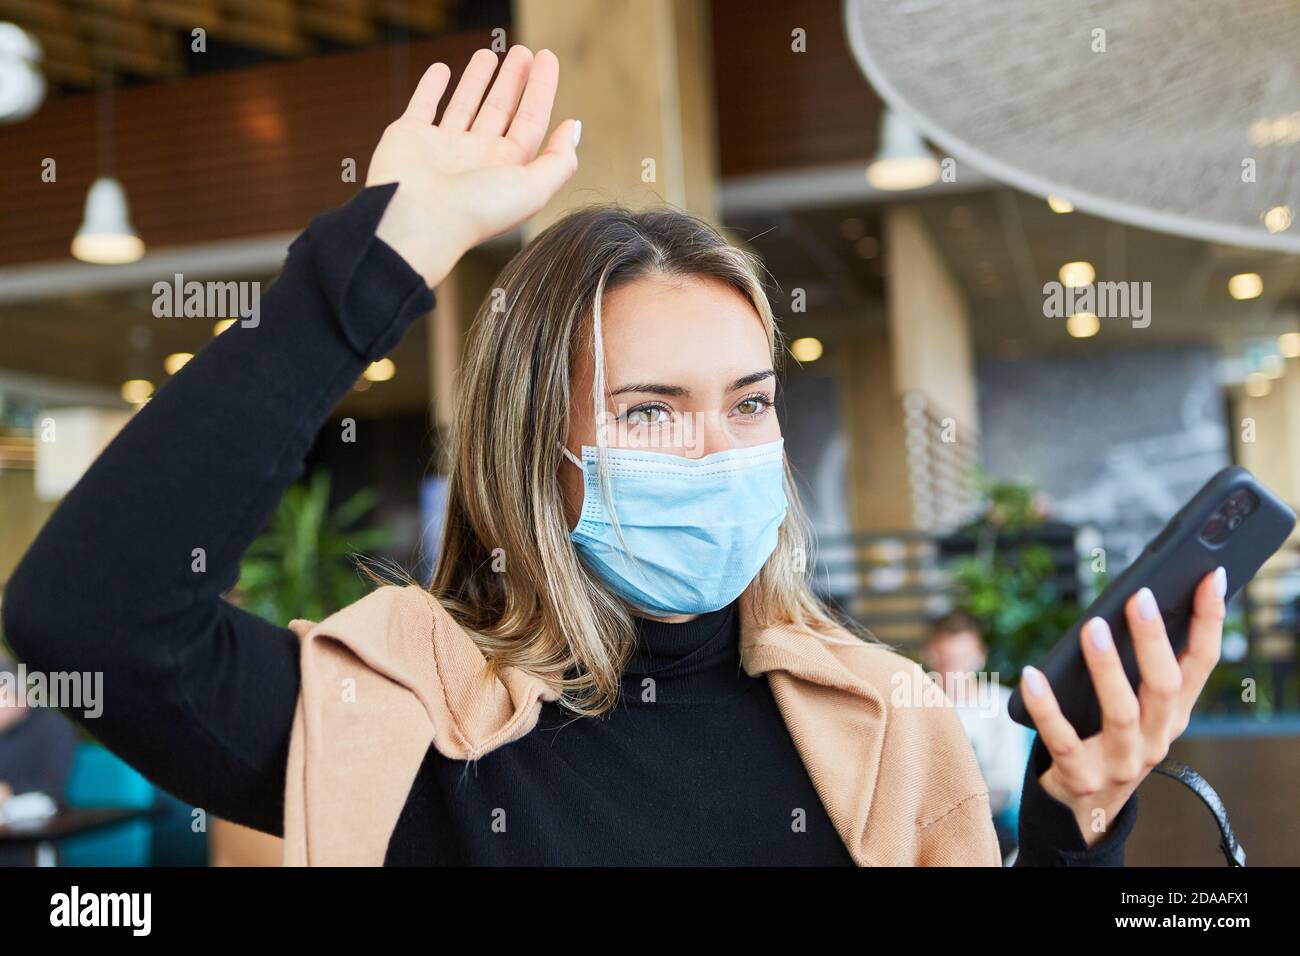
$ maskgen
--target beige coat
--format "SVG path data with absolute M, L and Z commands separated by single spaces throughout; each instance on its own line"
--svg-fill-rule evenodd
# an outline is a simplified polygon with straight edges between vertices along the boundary
M 284 823 L 286 865 L 382 865 L 393 830 L 430 744 L 451 759 L 473 760 L 530 732 L 537 723 L 543 701 L 555 698 L 540 679 L 512 668 L 485 680 L 486 662 L 478 647 L 431 595 L 420 587 L 382 587 L 318 624 L 296 620 L 291 626 L 301 639 L 301 688 L 290 740 Z M 860 642 L 843 647 L 791 626 L 758 626 L 742 596 L 740 650 L 745 673 L 765 676 L 800 756 L 834 826 L 858 865 L 1001 865 L 986 788 L 959 719 L 915 663 L 883 647 Z

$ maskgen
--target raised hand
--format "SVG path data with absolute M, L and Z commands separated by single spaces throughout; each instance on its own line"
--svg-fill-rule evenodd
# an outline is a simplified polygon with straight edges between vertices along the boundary
M 1046 792 L 1071 808 L 1085 840 L 1090 846 L 1105 838 L 1105 830 L 1152 768 L 1165 759 L 1170 743 L 1186 729 L 1193 706 L 1220 657 L 1225 605 L 1226 577 L 1222 567 L 1203 579 L 1196 591 L 1187 647 L 1176 659 L 1154 596 L 1145 588 L 1133 595 L 1126 605 L 1126 615 L 1141 676 L 1140 690 L 1135 694 L 1127 678 L 1108 626 L 1098 617 L 1080 630 L 1081 647 L 1102 708 L 1102 731 L 1082 741 L 1063 714 L 1045 676 L 1037 668 L 1025 667 L 1021 688 L 1022 697 L 1054 762 L 1039 780 Z
M 566 120 L 553 131 L 539 155 L 548 128 L 558 82 L 559 62 L 548 49 L 535 54 L 522 45 L 510 49 L 493 81 L 499 58 L 484 48 L 474 53 L 438 124 L 433 121 L 450 80 L 450 68 L 435 62 L 422 77 L 403 115 L 387 127 L 372 156 L 365 185 L 400 183 L 377 229 L 377 234 L 433 286 L 443 279 L 467 250 L 519 225 L 541 210 L 576 170 L 580 121 Z

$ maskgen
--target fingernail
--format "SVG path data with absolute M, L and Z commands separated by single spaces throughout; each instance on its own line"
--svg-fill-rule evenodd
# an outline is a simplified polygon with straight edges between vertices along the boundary
M 1153 594 L 1149 588 L 1144 587 L 1138 592 L 1137 599 L 1137 604 L 1140 616 L 1144 620 L 1152 620 L 1158 615 L 1159 611 L 1158 606 Z
M 1029 690 L 1032 695 L 1037 698 L 1043 695 L 1045 688 L 1045 680 L 1041 672 L 1030 665 L 1026 665 L 1022 672 Z
M 1105 620 L 1099 617 L 1095 617 L 1088 623 L 1089 636 L 1095 648 L 1099 651 L 1107 651 L 1112 645 L 1112 638 L 1109 626 Z
M 1215 585 L 1219 595 L 1222 599 L 1226 595 L 1227 587 L 1227 579 L 1226 570 L 1220 566 L 1215 570 Z
M 573 132 L 573 142 L 574 146 L 578 145 L 580 141 L 582 133 L 582 120 L 575 120 Z

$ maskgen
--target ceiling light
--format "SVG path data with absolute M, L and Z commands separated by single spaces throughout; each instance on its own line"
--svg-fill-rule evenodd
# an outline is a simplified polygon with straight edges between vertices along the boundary
M 790 352 L 799 362 L 813 362 L 817 360 L 823 355 L 824 349 L 822 342 L 814 337 L 804 337 L 793 340 L 790 345 Z
M 1263 288 L 1262 278 L 1256 273 L 1242 273 L 1231 276 L 1228 282 L 1228 293 L 1235 300 L 1246 300 L 1256 298 L 1262 294 Z
M 0 23 L 0 85 L 0 123 L 18 123 L 34 114 L 45 98 L 47 85 L 39 65 L 42 58 L 42 48 L 36 37 L 14 23 Z
M 1272 386 L 1270 379 L 1265 375 L 1259 372 L 1254 372 L 1247 376 L 1245 384 L 1245 389 L 1248 395 L 1255 398 L 1261 398 L 1266 396 L 1270 393 Z
M 1280 354 L 1285 358 L 1295 358 L 1300 357 L 1300 332 L 1290 332 L 1279 335 L 1277 342 L 1277 347 Z
M 174 375 L 190 360 L 194 357 L 192 353 L 184 352 L 178 352 L 166 356 L 163 363 L 165 371 L 170 375 Z
M 131 379 L 124 382 L 121 387 L 120 393 L 123 400 L 130 404 L 141 405 L 150 398 L 154 390 L 154 385 L 146 379 Z
M 1293 215 L 1291 209 L 1283 204 L 1271 208 L 1262 214 L 1262 220 L 1268 232 L 1276 234 L 1286 230 L 1293 224 Z
M 1095 269 L 1088 261 L 1068 262 L 1061 266 L 1059 273 L 1061 283 L 1067 287 L 1078 287 L 1091 284 L 1095 278 Z
M 390 358 L 384 358 L 369 365 L 363 373 L 363 377 L 370 382 L 383 382 L 392 379 L 395 375 L 395 364 Z
M 926 147 L 919 133 L 903 118 L 886 107 L 882 117 L 880 140 L 881 145 L 876 157 L 866 169 L 866 180 L 876 189 L 887 191 L 911 190 L 930 185 L 940 178 L 940 165 Z
M 144 255 L 144 245 L 131 225 L 125 191 L 116 179 L 103 177 L 95 180 L 88 191 L 83 221 L 72 243 L 72 254 L 82 261 L 99 264 L 122 264 L 136 261 Z
M 1060 214 L 1067 214 L 1074 212 L 1074 205 L 1067 199 L 1060 196 L 1049 194 L 1046 201 L 1050 209 L 1054 212 Z
M 1096 335 L 1100 328 L 1100 321 L 1097 315 L 1091 312 L 1079 312 L 1071 315 L 1067 318 L 1066 327 L 1069 334 L 1076 338 L 1087 338 Z
M 213 335 L 215 336 L 219 335 L 231 326 L 235 324 L 236 320 L 234 319 L 222 319 L 213 324 Z

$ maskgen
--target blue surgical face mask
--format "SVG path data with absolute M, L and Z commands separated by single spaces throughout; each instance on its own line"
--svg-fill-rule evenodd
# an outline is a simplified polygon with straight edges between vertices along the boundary
M 788 507 L 783 485 L 784 471 L 783 439 L 761 445 L 719 452 L 695 459 L 659 452 L 606 448 L 606 467 L 613 506 L 627 551 L 620 542 L 601 496 L 597 447 L 583 446 L 581 461 L 566 448 L 563 453 L 584 471 L 584 498 L 581 519 L 570 536 L 586 566 L 627 603 L 652 616 L 704 613 L 728 606 L 751 583 L 776 547 L 779 529 Z

